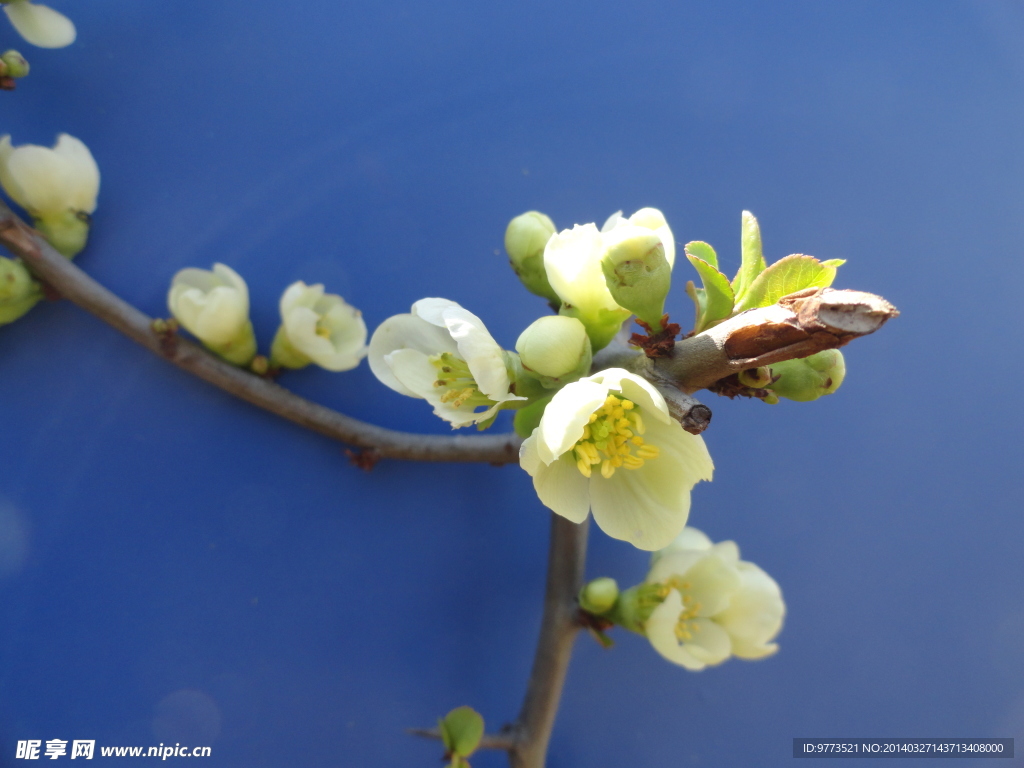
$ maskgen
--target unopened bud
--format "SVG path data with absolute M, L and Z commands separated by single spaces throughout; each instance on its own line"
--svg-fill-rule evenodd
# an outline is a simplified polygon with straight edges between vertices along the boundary
M 0 55 L 0 76 L 5 76 L 15 78 L 21 78 L 28 75 L 30 69 L 29 64 L 25 58 L 16 50 L 10 49 Z
M 515 345 L 525 372 L 538 380 L 547 388 L 557 387 L 576 380 L 590 371 L 592 352 L 585 325 L 576 318 L 565 316 L 548 316 L 539 319 L 530 325 L 520 336 Z
M 18 319 L 30 310 L 42 297 L 42 292 L 37 282 L 32 278 L 24 264 L 19 260 L 0 257 L 0 326 Z
M 780 377 L 768 387 L 779 396 L 792 400 L 803 402 L 817 400 L 820 396 L 836 392 L 845 377 L 845 363 L 842 353 L 837 349 L 823 351 L 806 358 L 786 361 L 770 366 L 774 375 Z
M 616 303 L 633 313 L 653 328 L 659 329 L 671 280 L 671 267 L 665 255 L 665 249 L 659 236 L 644 227 L 634 226 L 620 226 L 604 234 L 607 250 L 602 260 L 602 267 L 608 289 Z
M 555 225 L 549 217 L 537 211 L 529 211 L 512 219 L 505 232 L 505 248 L 513 269 L 526 288 L 531 292 L 546 299 L 555 306 L 562 302 L 549 283 L 544 264 L 544 249 L 549 239 L 556 231 Z
M 613 608 L 619 596 L 619 589 L 616 581 L 608 577 L 603 577 L 593 580 L 584 586 L 579 596 L 580 606 L 587 612 L 599 615 L 605 613 Z
M 759 389 L 768 386 L 771 382 L 771 373 L 767 367 L 757 367 L 759 368 L 750 369 L 743 371 L 738 374 L 738 378 L 741 384 L 748 387 Z

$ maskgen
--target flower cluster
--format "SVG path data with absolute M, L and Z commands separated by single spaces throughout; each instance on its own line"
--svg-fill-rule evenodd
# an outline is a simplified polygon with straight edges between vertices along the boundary
M 553 511 L 578 524 L 592 511 L 596 522 L 607 534 L 649 551 L 665 546 L 682 530 L 688 518 L 691 488 L 700 480 L 711 478 L 713 465 L 702 438 L 684 431 L 670 415 L 663 395 L 643 377 L 618 367 L 591 372 L 593 353 L 607 345 L 633 313 L 656 324 L 662 317 L 675 250 L 672 234 L 661 212 L 647 207 L 627 218 L 616 212 L 600 230 L 593 223 L 558 232 L 549 218 L 535 211 L 512 219 L 504 238 L 511 264 L 529 290 L 548 299 L 559 315 L 539 319 L 521 334 L 513 351 L 502 349 L 477 316 L 453 302 L 436 297 L 414 303 L 411 313 L 389 317 L 374 333 L 369 346 L 369 366 L 382 383 L 401 394 L 427 400 L 436 414 L 457 428 L 475 424 L 484 429 L 502 409 L 516 410 L 515 427 L 525 437 L 520 456 L 521 467 L 531 476 L 540 500 Z

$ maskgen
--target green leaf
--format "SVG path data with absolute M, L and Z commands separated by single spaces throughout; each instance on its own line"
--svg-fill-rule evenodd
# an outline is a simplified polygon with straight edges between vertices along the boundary
M 734 300 L 733 292 L 727 277 L 706 261 L 687 252 L 687 257 L 700 275 L 704 286 L 702 299 L 700 303 L 700 316 L 695 327 L 695 331 L 699 332 L 719 321 L 728 317 L 732 313 Z
M 847 260 L 843 259 L 830 259 L 820 263 L 826 267 L 837 267 L 841 266 L 846 263 Z
M 692 255 L 701 259 L 717 269 L 718 265 L 717 255 L 712 246 L 707 243 L 700 241 L 694 241 L 684 245 L 684 250 L 687 255 Z
M 773 264 L 758 275 L 736 307 L 737 312 L 758 307 L 770 306 L 786 295 L 808 288 L 830 286 L 835 276 L 837 267 L 822 263 L 810 256 L 795 254 L 786 257 Z
M 757 219 L 748 211 L 743 211 L 741 227 L 741 266 L 732 282 L 732 288 L 737 301 L 743 298 L 758 275 L 766 269 L 766 263 L 763 257 L 761 238 Z
M 449 712 L 440 723 L 440 728 L 443 741 L 447 749 L 455 755 L 462 757 L 468 757 L 477 749 L 484 732 L 484 721 L 481 715 L 468 706 L 461 706 Z

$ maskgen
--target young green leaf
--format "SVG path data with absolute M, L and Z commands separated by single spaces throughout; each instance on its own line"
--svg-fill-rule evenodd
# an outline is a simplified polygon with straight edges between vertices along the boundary
M 686 255 L 700 275 L 703 283 L 703 301 L 701 301 L 701 313 L 694 330 L 699 332 L 713 324 L 728 317 L 732 313 L 734 298 L 733 292 L 727 277 L 706 261 L 690 254 L 688 244 Z
M 449 712 L 439 723 L 443 742 L 447 750 L 453 754 L 462 757 L 468 757 L 477 749 L 484 732 L 484 720 L 475 710 L 467 706 L 461 706 Z
M 743 211 L 741 227 L 741 266 L 732 282 L 732 288 L 737 301 L 743 298 L 757 276 L 766 269 L 766 264 L 762 251 L 762 245 L 758 222 L 754 216 L 748 211 Z
M 749 287 L 745 295 L 737 303 L 735 308 L 737 312 L 758 307 L 770 306 L 786 295 L 811 287 L 828 287 L 832 282 L 836 273 L 836 266 L 824 264 L 813 257 L 799 254 L 795 254 L 786 257 L 773 264 L 758 275 Z
M 701 259 L 717 269 L 718 265 L 717 255 L 712 246 L 705 242 L 699 241 L 693 241 L 686 244 L 684 248 L 686 253 Z

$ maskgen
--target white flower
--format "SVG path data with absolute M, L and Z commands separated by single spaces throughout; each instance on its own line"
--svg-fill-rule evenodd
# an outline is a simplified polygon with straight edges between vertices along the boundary
M 236 364 L 246 364 L 255 353 L 255 341 L 249 317 L 249 297 L 246 283 L 235 271 L 225 265 L 214 264 L 212 271 L 195 268 L 186 268 L 174 275 L 168 297 L 168 307 L 174 317 L 189 331 L 209 347 Z
M 603 312 L 619 324 L 630 314 L 617 304 L 608 290 L 601 263 L 606 251 L 606 242 L 594 223 L 582 225 L 576 225 L 570 230 L 564 230 L 551 237 L 547 242 L 544 253 L 544 266 L 551 286 L 564 303 L 578 309 L 580 318 L 589 328 L 590 320 L 600 320 Z
M 309 286 L 299 280 L 287 288 L 280 299 L 280 310 L 284 332 L 293 348 L 323 368 L 333 371 L 343 371 L 355 368 L 367 353 L 366 344 L 367 330 L 359 310 L 350 306 L 338 295 L 324 293 L 324 286 L 320 284 Z
M 526 399 L 510 392 L 512 384 L 506 366 L 506 354 L 490 335 L 480 319 L 454 302 L 437 297 L 416 301 L 410 314 L 397 315 L 386 320 L 375 332 L 369 345 L 369 365 L 376 377 L 387 386 L 403 395 L 426 399 L 434 408 L 435 414 L 451 423 L 455 428 L 485 421 L 495 414 L 504 402 Z
M 59 134 L 56 145 L 52 149 L 35 145 L 25 145 L 13 148 L 8 134 L 0 138 L 0 183 L 12 199 L 37 219 L 62 215 L 68 212 L 91 214 L 95 210 L 100 181 L 99 170 L 88 148 L 78 139 L 67 134 Z
M 663 396 L 646 380 L 622 369 L 609 369 L 565 386 L 551 399 L 537 428 L 521 447 L 520 464 L 531 476 L 541 501 L 555 512 L 579 524 L 592 509 L 596 523 L 608 536 L 628 541 L 640 549 L 653 550 L 666 546 L 685 527 L 690 505 L 690 489 L 700 480 L 711 480 L 713 464 L 701 436 L 689 434 L 670 416 Z
M 667 549 L 655 554 L 646 583 L 659 586 L 666 594 L 663 602 L 652 611 L 644 626 L 648 638 L 654 648 L 668 660 L 692 670 L 723 662 L 731 655 L 747 659 L 758 659 L 775 653 L 779 648 L 772 640 L 780 630 L 786 609 L 778 584 L 760 568 L 752 563 L 740 560 L 738 547 L 732 540 L 714 544 L 700 531 L 688 527 Z
M 8 17 L 15 28 L 26 41 L 36 46 L 46 48 L 60 48 L 70 45 L 76 38 L 76 31 L 73 23 L 65 16 L 44 5 L 31 3 L 26 0 L 12 0 L 3 6 Z
M 648 207 L 639 210 L 628 218 L 624 218 L 620 210 L 607 219 L 601 229 L 601 233 L 609 233 L 620 227 L 632 225 L 653 231 L 661 240 L 669 266 L 674 266 L 675 256 L 675 243 L 673 235 L 662 212 L 657 209 Z

